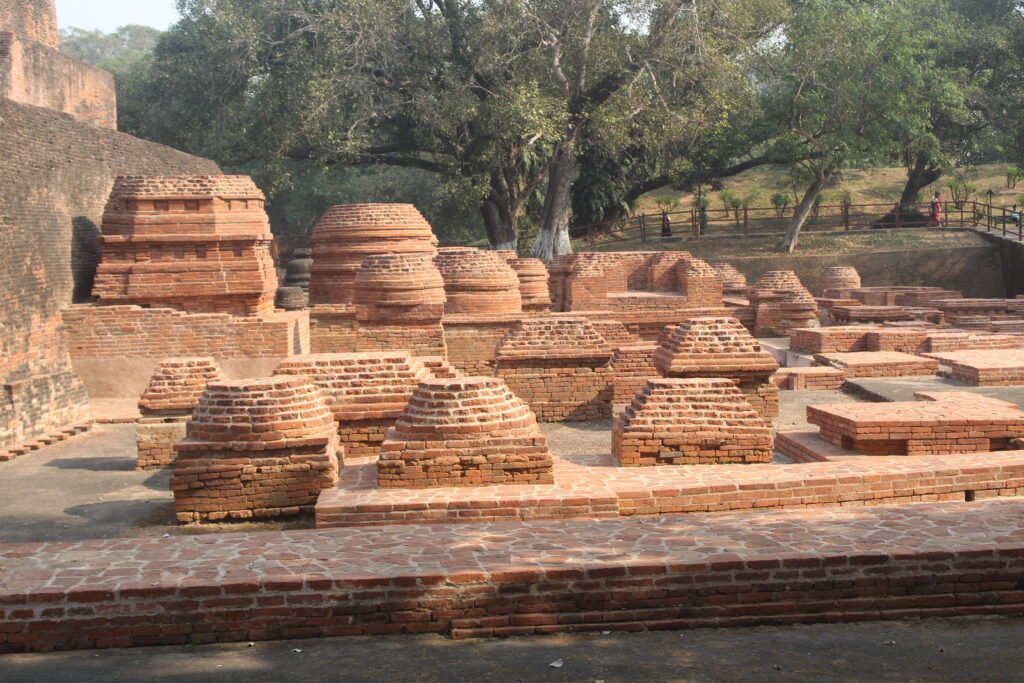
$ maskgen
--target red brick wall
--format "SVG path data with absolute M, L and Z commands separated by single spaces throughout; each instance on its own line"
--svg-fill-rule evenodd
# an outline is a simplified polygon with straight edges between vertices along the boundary
M 415 355 L 432 356 L 444 356 L 446 352 L 444 331 L 439 323 L 411 323 L 391 324 L 356 320 L 354 308 L 343 305 L 318 305 L 310 309 L 310 342 L 313 353 L 340 353 L 406 350 Z
M 10 31 L 24 39 L 37 42 L 55 49 L 59 47 L 59 36 L 55 0 L 0 0 L 0 31 Z

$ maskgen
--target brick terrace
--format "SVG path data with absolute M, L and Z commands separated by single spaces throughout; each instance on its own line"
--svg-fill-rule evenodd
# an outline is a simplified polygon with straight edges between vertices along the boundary
M 0 578 L 0 651 L 13 652 L 368 634 L 440 632 L 462 637 L 584 631 L 666 629 L 967 615 L 1024 613 L 1024 501 L 984 501 L 848 510 L 809 510 L 773 514 L 745 513 L 636 520 L 594 520 L 232 534 L 185 538 L 10 545 L 0 547 L 0 561 L 7 570 Z
M 1008 350 L 976 350 L 929 354 L 930 358 L 950 367 L 953 379 L 975 386 L 1003 386 L 1024 384 L 1024 349 L 1010 349 Z
M 831 366 L 842 370 L 848 379 L 863 377 L 888 377 L 936 375 L 939 370 L 938 361 L 909 354 L 893 352 L 858 352 L 856 353 L 828 353 L 815 355 L 815 361 L 821 364 Z

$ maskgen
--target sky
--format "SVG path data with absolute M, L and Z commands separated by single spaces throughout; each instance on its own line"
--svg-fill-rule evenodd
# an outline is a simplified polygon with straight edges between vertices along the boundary
M 75 27 L 90 30 L 98 29 L 108 33 L 126 24 L 141 24 L 164 30 L 178 19 L 175 0 L 56 0 L 59 25 L 61 29 Z

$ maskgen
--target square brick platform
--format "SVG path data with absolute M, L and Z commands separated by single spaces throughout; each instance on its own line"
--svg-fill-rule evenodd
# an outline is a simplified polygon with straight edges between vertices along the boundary
M 1007 386 L 1024 384 L 1024 349 L 1005 349 L 1001 350 L 976 350 L 929 354 L 928 357 L 950 367 L 953 379 L 975 386 Z
M 893 352 L 859 352 L 857 353 L 827 353 L 815 355 L 815 362 L 842 370 L 848 379 L 863 377 L 890 377 L 936 375 L 940 369 L 938 361 L 909 354 Z

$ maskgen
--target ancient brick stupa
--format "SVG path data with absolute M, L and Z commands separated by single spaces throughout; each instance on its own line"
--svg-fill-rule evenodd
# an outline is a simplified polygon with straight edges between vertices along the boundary
M 710 264 L 723 282 L 724 294 L 728 296 L 739 296 L 746 297 L 749 288 L 746 276 L 732 265 L 724 262 Z
M 139 401 L 140 418 L 136 428 L 137 455 L 136 470 L 164 467 L 174 461 L 174 444 L 184 438 L 186 433 L 186 424 L 199 400 L 209 384 L 226 380 L 223 373 L 213 358 L 207 357 L 173 358 L 161 362 Z
M 612 437 L 612 453 L 623 466 L 734 464 L 770 463 L 772 459 L 772 437 L 768 427 L 733 382 L 726 379 L 697 378 L 693 379 L 658 379 L 649 381 L 623 413 L 615 418 Z
M 437 240 L 427 222 L 414 206 L 406 204 L 361 204 L 332 206 L 318 221 L 313 230 L 313 261 L 309 290 L 311 304 L 348 304 L 353 302 L 356 276 L 364 259 L 370 256 L 384 254 L 428 254 L 432 256 L 436 251 Z
M 382 445 L 378 468 L 378 486 L 386 488 L 414 488 L 448 486 L 475 486 L 499 484 L 553 484 L 553 463 L 546 439 L 540 431 L 535 417 L 526 404 L 514 395 L 500 379 L 489 377 L 468 377 L 423 382 L 415 391 L 409 403 Z
M 497 353 L 497 375 L 508 383 L 513 392 L 527 402 L 541 421 L 584 421 L 611 418 L 612 371 L 609 364 L 614 350 L 586 318 L 570 316 L 552 316 L 521 321 L 499 343 Z
M 292 358 L 281 363 L 274 373 L 306 377 L 320 388 L 338 426 L 338 432 L 346 457 L 376 456 L 387 430 L 392 427 L 408 402 L 418 384 L 433 377 L 421 361 L 412 359 L 406 352 L 393 352 L 340 354 L 317 354 Z
M 273 312 L 277 279 L 269 248 L 272 239 L 263 194 L 247 176 L 122 176 L 116 180 L 102 220 L 102 258 L 97 270 L 93 293 L 102 304 L 135 304 L 173 308 L 191 313 L 227 313 L 239 316 L 258 316 Z
M 803 285 L 793 271 L 770 271 L 763 275 L 749 292 L 749 299 L 755 315 L 755 337 L 786 337 L 793 329 L 819 326 L 817 303 L 812 295 Z
M 310 269 L 312 265 L 312 251 L 308 249 L 296 249 L 291 260 L 287 263 L 284 280 L 276 295 L 276 306 L 285 310 L 300 310 L 308 307 L 308 299 L 310 276 Z
M 823 271 L 821 287 L 824 296 L 828 298 L 848 298 L 852 290 L 862 287 L 861 277 L 855 268 L 846 266 L 828 267 Z
M 619 410 L 631 401 L 644 387 L 649 380 L 660 378 L 661 374 L 654 363 L 654 357 L 659 347 L 658 343 L 637 341 L 631 344 L 616 345 L 610 364 L 613 380 L 612 406 L 615 411 Z
M 186 429 L 186 439 L 177 443 L 170 488 L 174 493 L 177 519 L 182 523 L 284 516 L 312 510 L 321 490 L 332 487 L 338 479 L 337 434 L 332 414 L 319 390 L 304 377 L 276 376 L 272 378 L 211 383 L 203 394 Z
M 439 249 L 435 262 L 442 276 L 447 296 L 445 314 L 464 314 L 478 316 L 490 316 L 513 315 L 522 313 L 523 307 L 518 275 L 499 253 L 467 247 L 449 247 Z
M 769 424 L 779 413 L 779 390 L 772 380 L 772 375 L 779 369 L 779 365 L 772 355 L 763 349 L 737 319 L 732 318 L 704 317 L 692 319 L 676 327 L 657 351 L 654 358 L 655 365 L 663 376 L 674 378 L 727 378 L 734 381 L 760 416 Z
M 543 261 L 533 258 L 514 258 L 507 261 L 518 276 L 522 301 L 522 311 L 527 312 L 545 312 L 551 310 L 552 300 L 549 288 L 549 276 L 547 268 Z

